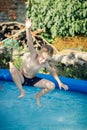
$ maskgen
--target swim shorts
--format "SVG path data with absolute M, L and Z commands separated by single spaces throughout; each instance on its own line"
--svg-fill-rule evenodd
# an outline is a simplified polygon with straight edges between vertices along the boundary
M 35 86 L 33 85 L 42 79 L 42 78 L 36 76 L 33 78 L 27 78 L 24 76 L 23 75 L 24 79 L 24 83 L 21 85 L 31 86 Z

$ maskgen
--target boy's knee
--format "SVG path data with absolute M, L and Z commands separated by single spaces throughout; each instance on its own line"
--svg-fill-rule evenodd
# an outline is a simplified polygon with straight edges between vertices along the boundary
M 16 72 L 16 70 L 12 68 L 10 70 L 11 74 L 15 74 Z
M 55 84 L 54 83 L 50 83 L 49 89 L 52 90 L 56 89 L 55 88 Z

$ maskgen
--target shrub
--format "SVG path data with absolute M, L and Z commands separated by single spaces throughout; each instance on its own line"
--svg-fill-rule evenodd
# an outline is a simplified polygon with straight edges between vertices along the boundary
M 9 50 L 5 47 L 4 49 L 3 47 L 3 50 L 0 54 L 0 68 L 8 68 L 9 66 L 8 62 L 10 61 L 10 56 L 11 58 L 10 51 L 7 51 Z
M 49 34 L 49 38 L 53 38 L 57 36 L 63 36 L 61 37 L 70 36 L 79 36 L 77 35 L 87 36 L 87 5 L 87 1 L 85 0 L 52 0 L 28 0 L 26 3 L 27 11 L 26 16 L 31 18 L 32 20 L 32 29 L 35 30 L 39 28 L 43 28 L 45 33 L 44 33 L 47 38 Z
M 87 80 L 87 65 L 86 63 L 83 67 L 79 65 L 73 65 L 75 66 L 71 65 L 70 65 L 66 67 L 67 66 L 61 63 L 60 62 L 57 66 L 58 75 L 63 76 L 69 77 L 77 79 L 83 79 Z

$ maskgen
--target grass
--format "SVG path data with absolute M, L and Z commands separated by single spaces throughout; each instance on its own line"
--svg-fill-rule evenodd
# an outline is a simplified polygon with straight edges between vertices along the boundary
M 83 37 L 80 36 L 76 37 L 66 37 L 64 38 L 58 37 L 57 36 L 52 44 L 56 47 L 58 51 L 62 51 L 64 49 L 74 49 L 82 51 L 87 51 L 87 37 Z

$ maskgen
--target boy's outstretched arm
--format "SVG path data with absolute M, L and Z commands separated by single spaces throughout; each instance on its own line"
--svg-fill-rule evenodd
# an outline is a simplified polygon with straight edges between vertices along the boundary
M 31 24 L 32 24 L 30 19 L 27 18 L 25 23 L 26 31 L 26 36 L 28 44 L 29 50 L 31 55 L 36 55 L 36 50 L 34 49 L 32 37 L 31 32 Z
M 47 62 L 45 68 L 46 66 L 46 68 L 50 73 L 56 80 L 58 83 L 60 89 L 64 88 L 62 89 L 67 90 L 68 90 L 68 85 L 67 85 L 63 83 L 62 83 L 57 74 L 55 69 L 51 67 L 50 66 Z
M 57 74 L 55 70 L 53 70 L 52 74 L 54 78 L 55 78 L 58 83 L 60 89 L 64 88 L 62 89 L 67 90 L 68 90 L 68 85 L 67 85 L 63 83 L 62 83 Z

